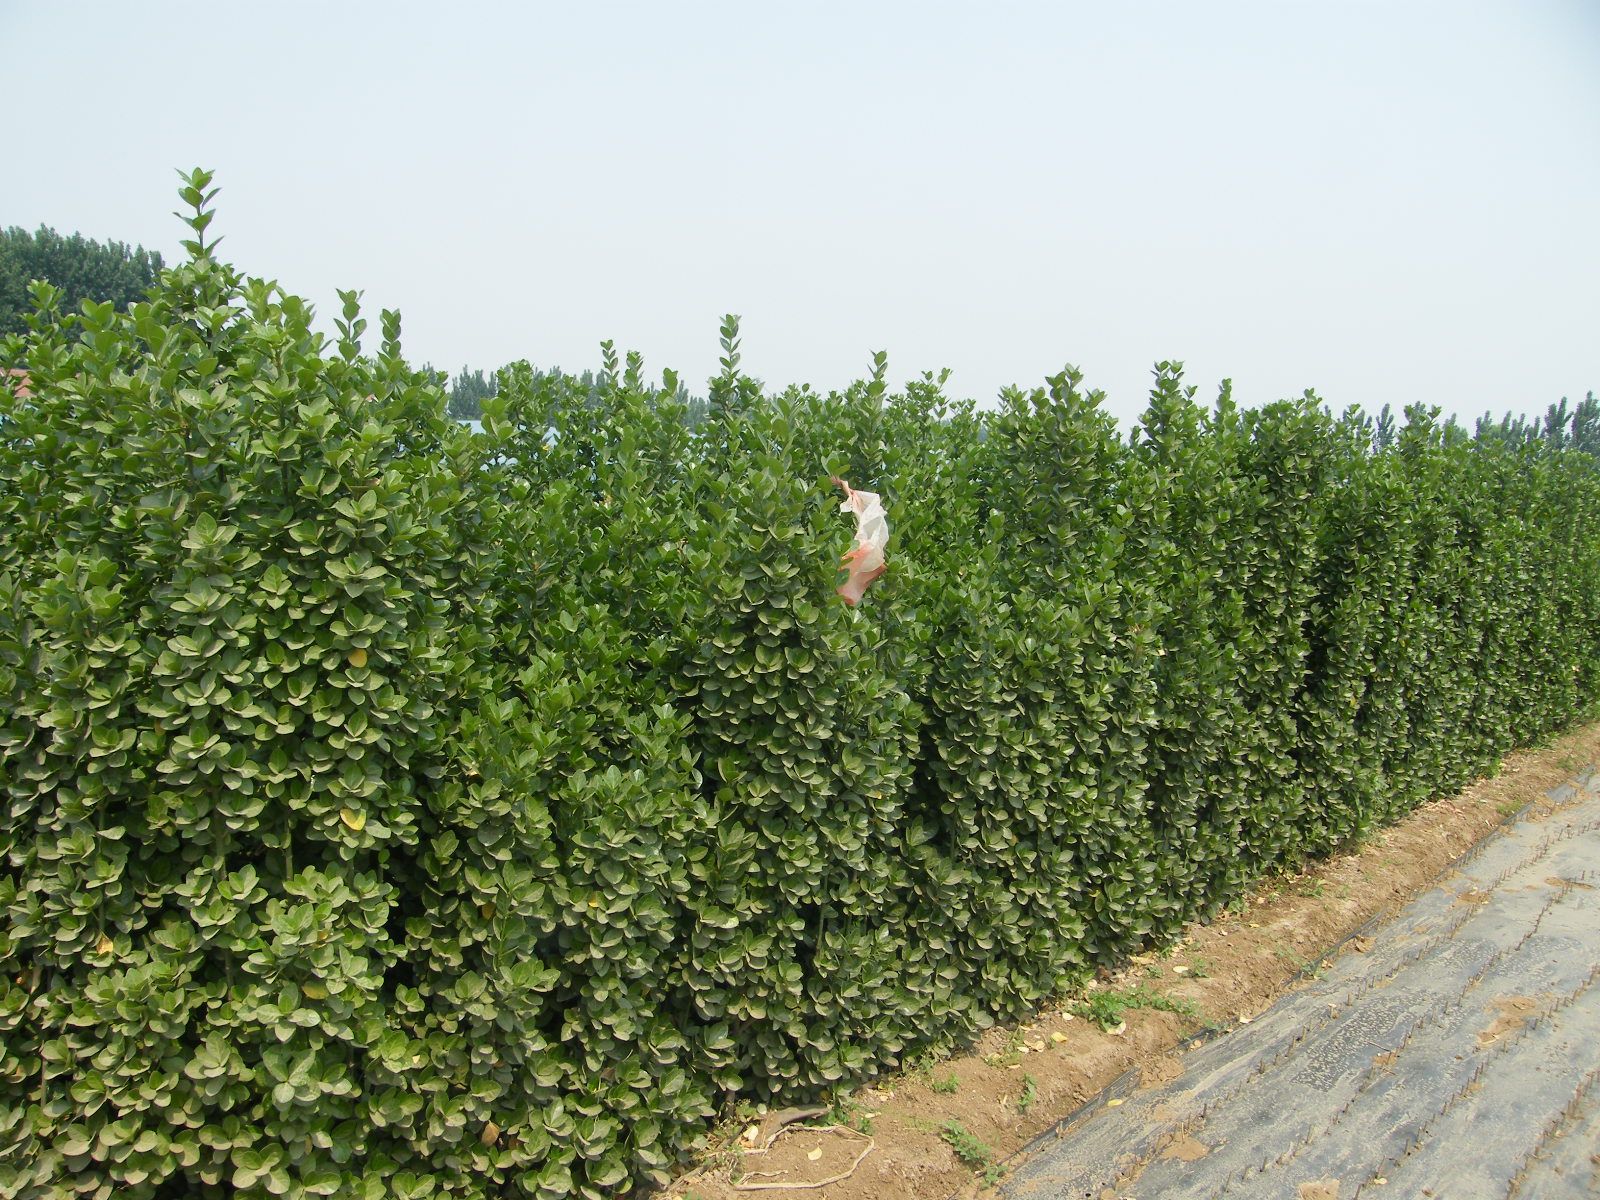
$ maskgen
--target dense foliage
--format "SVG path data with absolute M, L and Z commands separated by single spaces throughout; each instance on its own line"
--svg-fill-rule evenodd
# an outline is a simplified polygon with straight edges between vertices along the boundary
M 31 282 L 43 279 L 61 290 L 67 311 L 75 311 L 83 301 L 111 302 L 120 309 L 144 297 L 164 266 L 161 254 L 118 242 L 101 243 L 76 233 L 64 237 L 48 226 L 31 233 L 19 227 L 0 229 L 0 335 L 24 332 L 30 306 L 28 289 Z
M 27 363 L 31 396 L 0 395 L 0 1196 L 604 1196 L 662 1178 L 729 1100 L 809 1096 L 1003 1020 L 1237 898 L 1256 876 L 1337 846 L 1569 723 L 1600 695 L 1600 470 L 1577 436 L 1594 428 L 1594 401 L 1537 426 L 1484 423 L 1474 436 L 1417 408 L 1401 424 L 1328 413 L 1313 395 L 1252 410 L 1197 403 L 1177 364 L 1161 364 L 1144 419 L 1124 438 L 1074 370 L 979 413 L 926 376 L 891 394 L 883 360 L 844 394 L 768 393 L 740 371 L 735 320 L 700 421 L 670 370 L 658 384 L 609 347 L 595 379 L 506 368 L 475 435 L 451 422 L 437 377 L 404 364 L 392 313 L 371 356 L 354 295 L 329 342 L 304 303 L 219 262 L 206 241 L 210 176 L 197 171 L 184 190 L 194 238 L 145 303 L 62 311 L 60 291 L 42 286 L 31 333 L 0 343 L 0 368 Z M 890 572 L 853 611 L 831 592 L 851 532 L 828 476 L 882 493 L 891 515 Z

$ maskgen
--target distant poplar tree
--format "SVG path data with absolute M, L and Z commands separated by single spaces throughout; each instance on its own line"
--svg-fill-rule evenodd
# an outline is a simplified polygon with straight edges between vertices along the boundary
M 470 370 L 464 366 L 450 385 L 448 393 L 448 414 L 459 420 L 475 420 L 481 417 L 483 401 L 495 395 L 497 385 L 494 376 L 487 376 L 482 369 Z

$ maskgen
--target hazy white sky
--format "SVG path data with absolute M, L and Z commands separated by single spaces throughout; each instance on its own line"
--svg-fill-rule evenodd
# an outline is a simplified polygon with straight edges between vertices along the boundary
M 47 225 L 177 253 L 174 167 L 215 168 L 225 255 L 247 272 L 275 278 L 333 315 L 335 287 L 363 288 L 370 309 L 400 308 L 408 357 L 453 370 L 525 357 L 539 365 L 596 366 L 603 337 L 699 384 L 715 370 L 719 314 L 743 314 L 746 368 L 770 383 L 840 387 L 886 348 L 894 380 L 948 365 L 954 391 L 984 399 L 1075 362 L 1124 419 L 1141 410 L 1153 361 L 1180 358 L 1207 397 L 1225 374 L 1248 404 L 1315 389 L 1335 407 L 1425 401 L 1462 414 L 1532 410 L 1600 386 L 1600 4 L 1598 0 L 1040 3 L 413 3 L 127 4 L 0 1 L 0 52 L 8 98 L 0 225 Z

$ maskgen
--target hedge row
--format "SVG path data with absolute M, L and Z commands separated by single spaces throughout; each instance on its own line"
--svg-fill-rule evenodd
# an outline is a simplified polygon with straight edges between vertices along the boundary
M 206 241 L 211 179 L 198 171 L 183 189 L 195 238 L 143 304 L 63 315 L 46 287 L 30 334 L 0 343 L 0 367 L 27 366 L 0 405 L 0 1196 L 608 1196 L 663 1179 L 730 1100 L 812 1096 L 1006 1019 L 1232 901 L 1259 875 L 1330 850 L 1573 721 L 1600 693 L 1600 469 L 1573 436 L 1595 432 L 1594 402 L 1544 428 L 1459 428 L 1413 408 L 1401 430 L 1303 398 L 1252 410 L 1198 403 L 1175 363 L 1158 366 L 1148 411 L 1127 438 L 1070 370 L 986 413 L 948 399 L 932 375 L 889 393 L 883 360 L 843 394 L 768 393 L 741 372 L 731 319 L 706 421 L 691 425 L 671 371 L 658 386 L 608 347 L 601 387 L 510 368 L 475 435 L 448 421 L 439 388 L 402 360 L 392 313 L 371 356 L 353 295 L 330 341 L 302 302 L 219 261 Z M 883 494 L 891 518 L 890 571 L 853 610 L 832 595 L 850 535 L 828 476 Z

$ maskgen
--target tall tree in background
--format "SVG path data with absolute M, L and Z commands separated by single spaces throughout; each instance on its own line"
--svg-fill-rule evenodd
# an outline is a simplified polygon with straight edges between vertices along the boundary
M 1558 404 L 1551 404 L 1543 418 L 1508 412 L 1497 423 L 1488 412 L 1477 421 L 1476 436 L 1482 438 L 1496 437 L 1517 444 L 1543 443 L 1556 450 L 1571 448 L 1600 457 L 1600 398 L 1590 391 L 1583 400 L 1574 405 L 1564 396 Z
M 112 301 L 120 309 L 142 298 L 164 266 L 160 253 L 119 242 L 101 243 L 75 233 L 67 238 L 42 225 L 35 234 L 14 226 L 0 232 L 0 335 L 25 331 L 25 316 L 32 308 L 27 288 L 32 280 L 43 279 L 65 291 L 64 308 L 74 312 L 83 300 Z
M 487 376 L 482 369 L 470 371 L 464 366 L 449 386 L 448 414 L 459 420 L 475 420 L 480 418 L 483 401 L 495 395 L 497 384 L 494 375 Z

